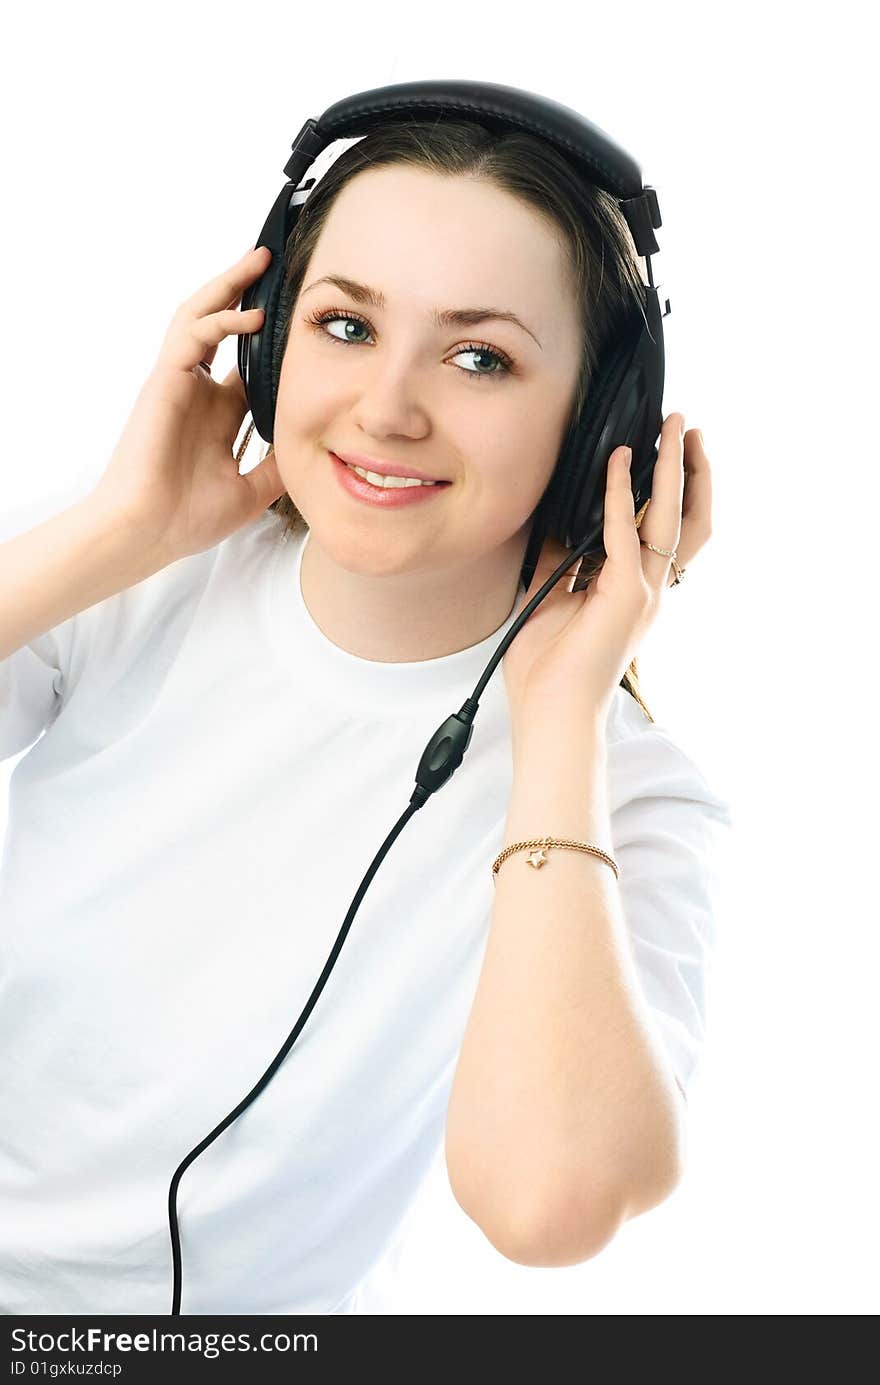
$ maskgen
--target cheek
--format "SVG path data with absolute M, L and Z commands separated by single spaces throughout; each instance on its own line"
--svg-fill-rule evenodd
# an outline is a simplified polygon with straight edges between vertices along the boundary
M 318 370 L 307 354 L 297 353 L 294 341 L 290 342 L 284 356 L 280 373 L 275 415 L 276 428 L 295 436 L 315 436 L 315 430 L 327 416 L 327 407 L 330 399 L 329 372 Z
M 494 500 L 506 514 L 524 516 L 530 514 L 540 500 L 553 473 L 558 456 L 553 423 L 537 417 L 535 410 L 519 412 L 514 420 L 508 414 L 501 425 L 486 431 L 482 444 L 474 454 L 474 472 L 479 475 L 481 489 L 491 492 Z

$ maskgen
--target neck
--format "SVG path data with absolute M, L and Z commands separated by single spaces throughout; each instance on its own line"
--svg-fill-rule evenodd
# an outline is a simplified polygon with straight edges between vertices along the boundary
M 528 539 L 527 527 L 500 547 L 447 570 L 437 566 L 408 571 L 366 575 L 342 566 L 322 547 L 311 530 L 306 537 L 300 572 L 302 596 L 311 618 L 330 641 L 353 656 L 376 662 L 400 663 L 425 661 L 459 652 L 488 638 L 509 617 L 520 590 L 520 573 Z

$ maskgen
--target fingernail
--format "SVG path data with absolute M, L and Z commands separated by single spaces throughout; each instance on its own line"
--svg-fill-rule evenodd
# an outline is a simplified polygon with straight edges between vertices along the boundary
M 626 469 L 630 470 L 631 466 L 632 450 L 629 446 L 623 449 L 623 462 Z

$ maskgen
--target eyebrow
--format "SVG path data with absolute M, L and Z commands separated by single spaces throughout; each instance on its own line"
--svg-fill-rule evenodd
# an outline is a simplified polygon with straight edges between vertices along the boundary
M 543 349 L 537 338 L 513 312 L 491 307 L 461 309 L 434 309 L 431 315 L 434 324 L 439 327 L 458 326 L 472 326 L 491 319 L 511 322 L 529 334 L 539 347 Z M 316 280 L 303 291 L 303 295 L 320 284 L 327 283 L 334 285 L 358 302 L 369 305 L 381 310 L 386 306 L 384 296 L 378 291 L 343 276 L 327 275 Z

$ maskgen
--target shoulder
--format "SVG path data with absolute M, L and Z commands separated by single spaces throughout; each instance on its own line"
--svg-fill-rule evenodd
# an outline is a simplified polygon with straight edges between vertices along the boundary
M 608 717 L 606 735 L 610 805 L 612 812 L 635 799 L 652 801 L 659 812 L 675 800 L 701 806 L 705 813 L 728 827 L 733 821 L 730 801 L 710 783 L 701 766 L 676 735 L 664 724 L 650 720 L 630 693 L 619 686 Z

